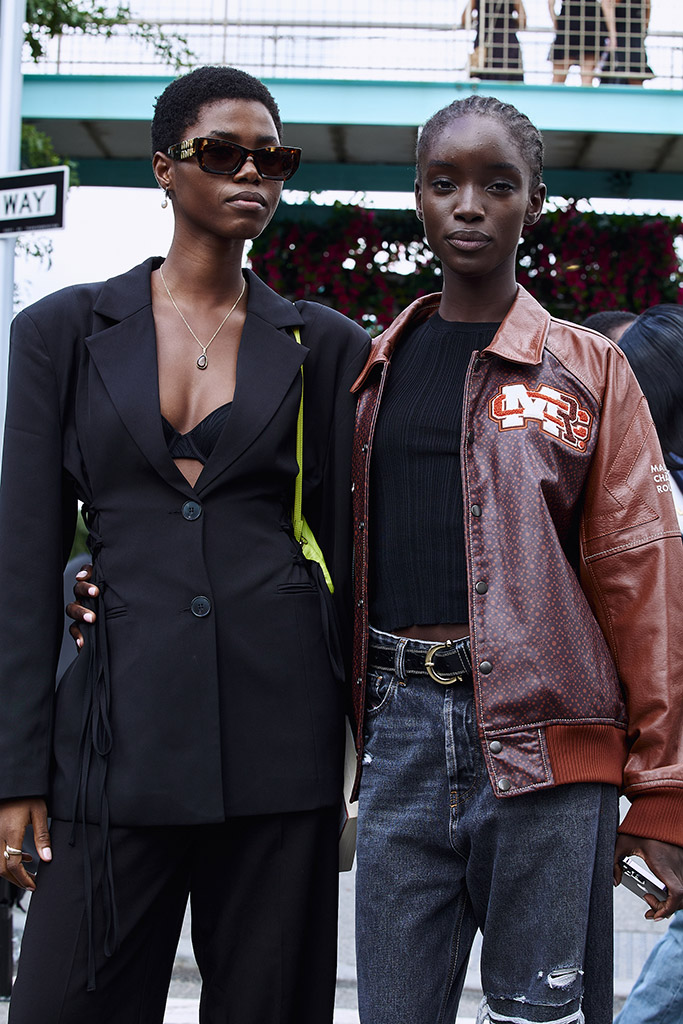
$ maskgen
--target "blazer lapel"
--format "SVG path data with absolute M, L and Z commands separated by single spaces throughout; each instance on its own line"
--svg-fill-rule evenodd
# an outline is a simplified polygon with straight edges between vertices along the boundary
M 95 307 L 95 314 L 103 325 L 112 320 L 118 321 L 94 333 L 85 340 L 93 362 L 116 409 L 127 430 L 145 457 L 168 483 L 191 496 L 194 492 L 170 457 L 163 433 L 160 408 L 154 322 L 152 313 L 149 274 L 162 260 L 150 260 L 124 275 L 106 282 Z
M 164 261 L 154 257 L 125 274 L 105 282 L 94 308 L 96 330 L 85 340 L 94 364 L 125 427 L 150 464 L 175 488 L 191 495 L 204 492 L 253 442 L 276 412 L 299 371 L 309 349 L 294 340 L 291 328 L 304 322 L 295 306 L 272 291 L 250 271 L 246 271 L 249 287 L 248 309 L 238 356 L 236 390 L 228 421 L 194 488 L 187 482 L 170 457 L 164 437 L 161 419 L 154 323 L 151 304 L 150 273 Z
M 229 418 L 223 431 L 197 482 L 195 489 L 198 493 L 204 492 L 253 442 L 273 417 L 298 374 L 309 349 L 295 341 L 291 328 L 302 325 L 303 321 L 295 306 L 274 293 L 251 272 L 247 272 L 249 287 L 248 311 L 239 348 L 235 394 Z

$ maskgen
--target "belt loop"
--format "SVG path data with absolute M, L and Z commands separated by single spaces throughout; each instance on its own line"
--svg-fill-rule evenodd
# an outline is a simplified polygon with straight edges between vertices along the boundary
M 466 636 L 463 640 L 462 645 L 459 649 L 460 656 L 467 670 L 471 673 L 472 671 L 471 646 L 470 638 Z
M 397 679 L 401 683 L 405 683 L 405 650 L 408 643 L 408 638 L 402 637 L 398 639 L 395 650 L 395 656 L 394 673 Z

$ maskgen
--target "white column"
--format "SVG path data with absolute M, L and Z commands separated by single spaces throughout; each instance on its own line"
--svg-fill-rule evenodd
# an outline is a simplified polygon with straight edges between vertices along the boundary
M 0 95 L 2 99 L 2 115 L 0 119 L 0 174 L 5 175 L 19 169 L 20 163 L 21 102 L 22 88 L 21 58 L 26 5 L 24 0 L 0 0 Z M 6 400 L 8 345 L 9 328 L 13 313 L 14 257 L 15 240 L 13 236 L 5 237 L 0 234 L 0 428 L 3 426 Z M 0 448 L 2 444 L 2 430 L 0 429 Z

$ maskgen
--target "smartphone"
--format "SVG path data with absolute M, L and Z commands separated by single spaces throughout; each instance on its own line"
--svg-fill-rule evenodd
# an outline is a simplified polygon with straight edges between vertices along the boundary
M 622 873 L 622 884 L 631 891 L 642 898 L 646 892 L 662 902 L 668 895 L 668 890 L 658 878 L 654 875 L 646 864 L 640 858 L 626 857 L 621 861 Z

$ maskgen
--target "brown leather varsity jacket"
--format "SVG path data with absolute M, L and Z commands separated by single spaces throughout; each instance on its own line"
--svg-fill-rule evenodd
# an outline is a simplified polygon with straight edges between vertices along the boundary
M 623 354 L 601 335 L 553 318 L 522 287 L 490 346 L 471 358 L 465 382 L 461 455 L 474 687 L 479 732 L 493 791 L 502 798 L 574 781 L 600 781 L 619 785 L 633 803 L 620 831 L 683 845 L 683 547 L 661 452 L 647 406 Z M 360 773 L 367 660 L 369 524 L 369 489 L 374 428 L 393 350 L 407 331 L 439 309 L 439 294 L 417 299 L 374 343 L 366 366 L 352 389 L 359 394 L 354 452 L 355 626 L 353 684 Z

